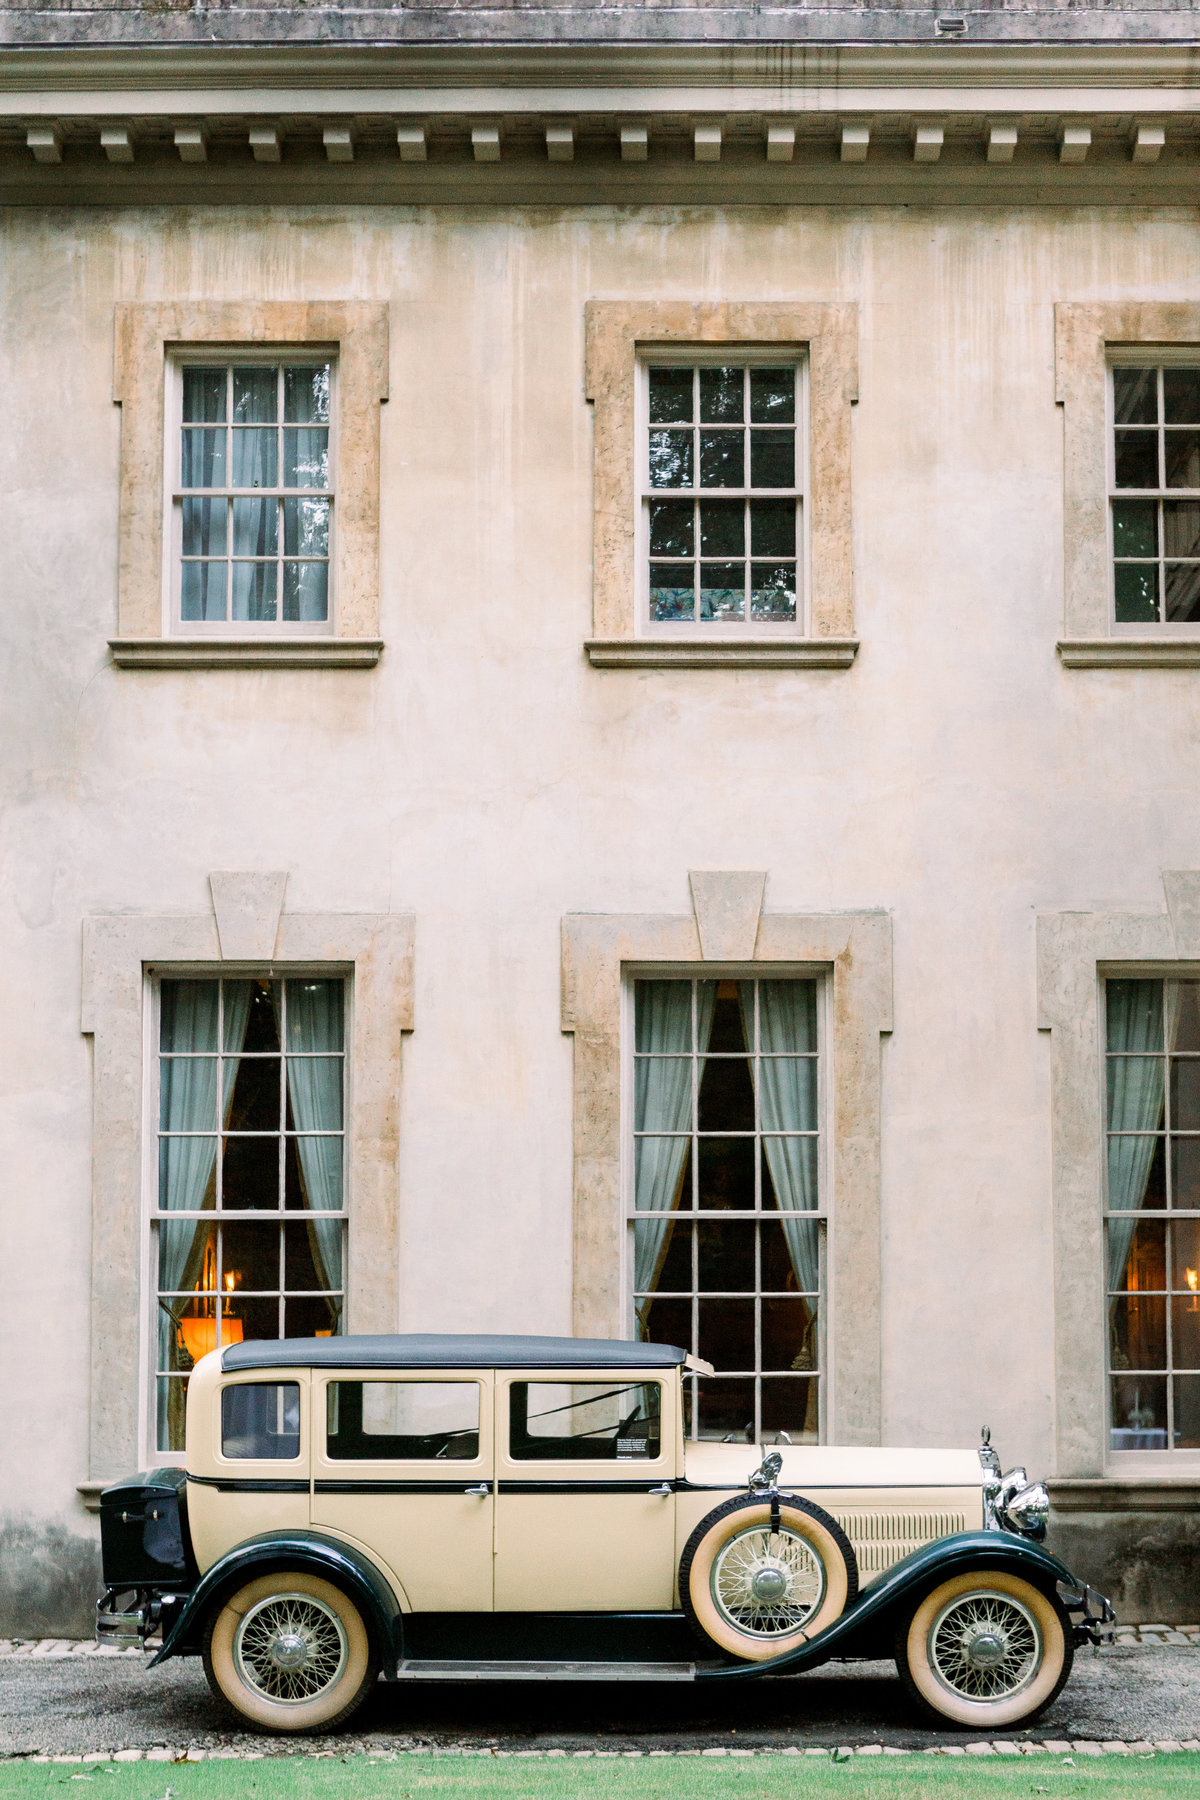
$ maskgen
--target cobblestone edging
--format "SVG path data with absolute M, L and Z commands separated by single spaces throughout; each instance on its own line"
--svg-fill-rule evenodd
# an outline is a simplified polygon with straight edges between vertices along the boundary
M 72 1765 L 147 1762 L 187 1764 L 219 1760 L 262 1760 L 266 1757 L 304 1756 L 315 1759 L 363 1757 L 368 1764 L 394 1762 L 404 1755 L 462 1758 L 605 1759 L 704 1757 L 821 1757 L 839 1762 L 859 1757 L 884 1756 L 1060 1756 L 1066 1766 L 1073 1766 L 1076 1758 L 1115 1755 L 1147 1756 L 1200 1751 L 1200 1739 L 1184 1740 L 1128 1741 L 1114 1740 L 977 1741 L 964 1744 L 938 1744 L 919 1751 L 880 1743 L 835 1747 L 729 1748 L 725 1746 L 672 1750 L 509 1750 L 497 1748 L 409 1746 L 385 1750 L 358 1742 L 333 1750 L 302 1751 L 286 1745 L 253 1751 L 234 1748 L 166 1747 L 97 1750 L 75 1755 L 24 1754 L 0 1758 L 0 1766 L 6 1763 Z

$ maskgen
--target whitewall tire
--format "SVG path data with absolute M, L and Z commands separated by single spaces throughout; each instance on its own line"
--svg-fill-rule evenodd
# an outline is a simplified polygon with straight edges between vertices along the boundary
M 253 1725 L 266 1731 L 304 1733 L 330 1729 L 346 1721 L 370 1694 L 379 1673 L 379 1656 L 359 1610 L 340 1588 L 306 1571 L 284 1571 L 255 1579 L 230 1596 L 213 1618 L 204 1645 L 204 1670 L 213 1691 Z
M 994 1728 L 1013 1726 L 1036 1716 L 1058 1696 L 1071 1671 L 1074 1645 L 1068 1616 L 1057 1602 L 1023 1579 L 1005 1571 L 985 1570 L 959 1576 L 941 1583 L 921 1601 L 898 1633 L 896 1651 L 897 1669 L 911 1697 L 927 1715 L 987 1734 Z

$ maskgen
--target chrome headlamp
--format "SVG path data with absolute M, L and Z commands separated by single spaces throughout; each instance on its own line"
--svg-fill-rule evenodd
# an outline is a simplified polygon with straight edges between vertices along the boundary
M 1025 1469 L 1019 1465 L 1001 1476 L 998 1457 L 990 1441 L 990 1433 L 985 1426 L 979 1453 L 982 1470 L 983 1508 L 985 1529 L 1006 1530 L 1040 1541 L 1045 1537 L 1050 1507 L 1048 1491 L 1043 1483 L 1030 1483 Z

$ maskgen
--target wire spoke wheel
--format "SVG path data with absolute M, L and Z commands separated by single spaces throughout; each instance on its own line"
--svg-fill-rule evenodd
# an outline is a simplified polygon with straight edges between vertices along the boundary
M 278 1704 L 297 1705 L 312 1701 L 336 1685 L 347 1665 L 348 1645 L 345 1629 L 334 1611 L 312 1595 L 297 1592 L 272 1595 L 249 1609 L 234 1633 L 233 1656 L 239 1675 L 252 1690 Z
M 1042 1634 L 1032 1613 L 1014 1596 L 997 1592 L 977 1591 L 951 1600 L 936 1617 L 929 1635 L 929 1658 L 938 1680 L 955 1695 L 973 1701 L 998 1701 L 1013 1698 L 1030 1685 L 1041 1665 L 1043 1654 Z
M 826 1568 L 806 1539 L 784 1525 L 776 1532 L 755 1524 L 731 1537 L 720 1549 L 713 1562 L 710 1580 L 712 1598 L 721 1616 L 740 1632 L 768 1639 L 798 1631 L 820 1608 L 826 1593 Z

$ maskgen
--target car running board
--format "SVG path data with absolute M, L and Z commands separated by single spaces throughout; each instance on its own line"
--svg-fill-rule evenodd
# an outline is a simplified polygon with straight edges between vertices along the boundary
M 529 1660 L 405 1659 L 397 1664 L 394 1680 L 463 1681 L 519 1680 L 588 1681 L 694 1681 L 698 1665 L 690 1662 L 616 1662 Z

